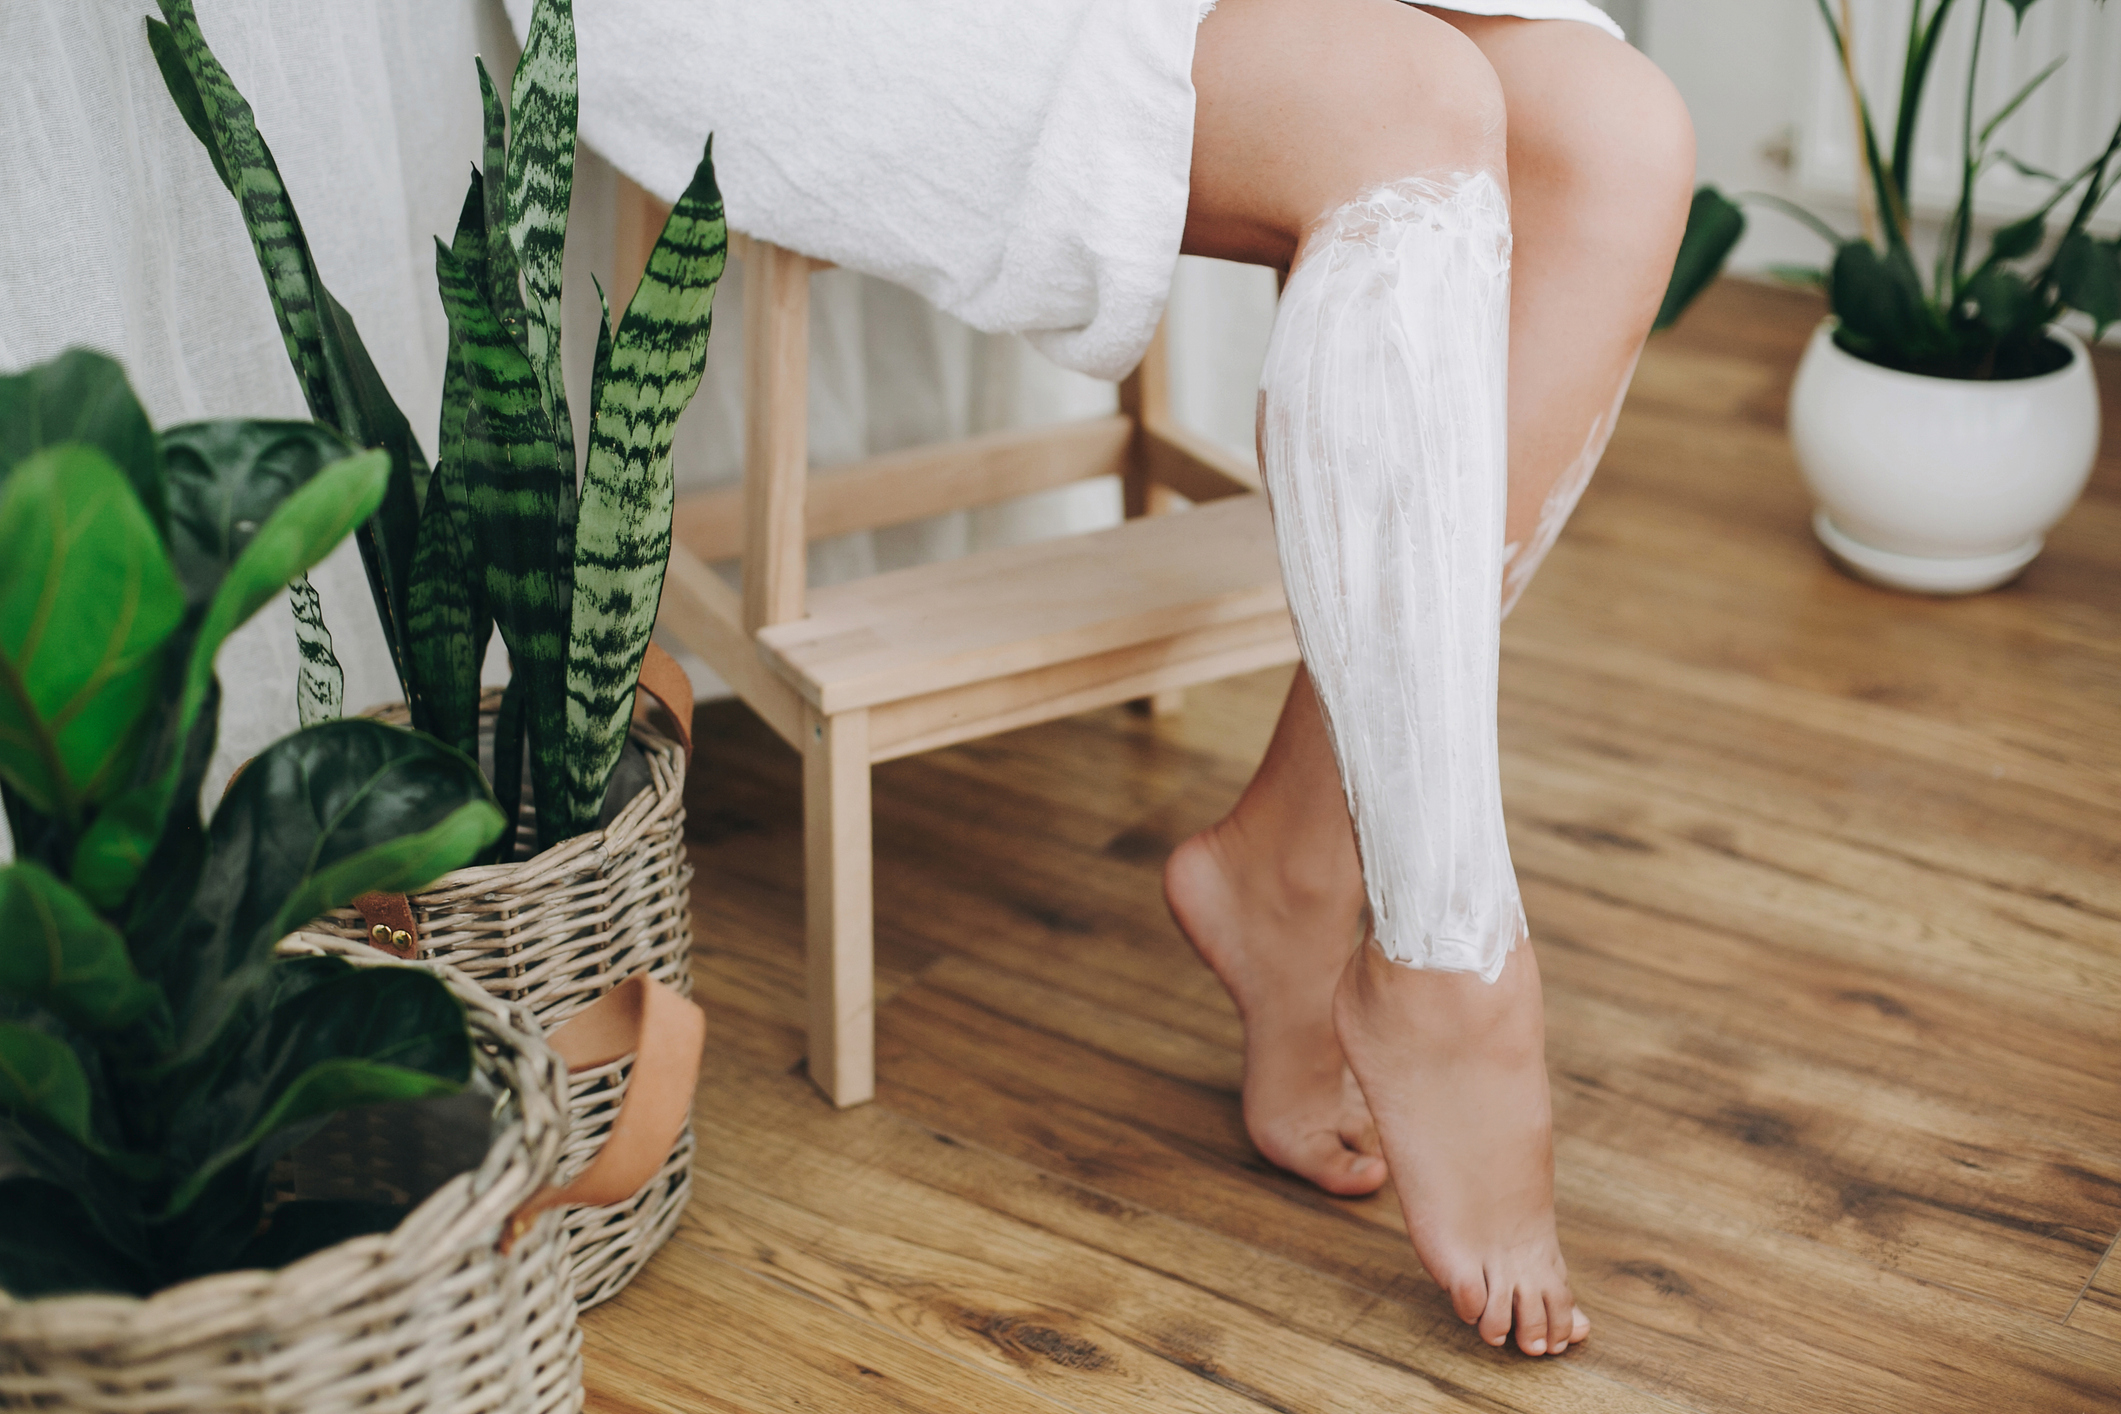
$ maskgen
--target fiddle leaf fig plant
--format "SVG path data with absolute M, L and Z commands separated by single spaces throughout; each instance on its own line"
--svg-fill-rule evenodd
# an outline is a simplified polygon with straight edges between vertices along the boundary
M 190 0 L 158 0 L 166 23 L 148 21 L 149 40 L 173 100 L 240 206 L 311 412 L 358 444 L 384 447 L 392 464 L 382 507 L 359 531 L 372 592 L 415 727 L 475 757 L 479 751 L 481 669 L 495 628 L 507 646 L 512 672 L 494 728 L 493 781 L 503 809 L 516 820 L 527 758 L 538 848 L 596 828 L 627 736 L 637 679 L 652 630 L 671 541 L 673 430 L 702 378 L 714 290 L 726 261 L 727 231 L 709 147 L 670 216 L 629 305 L 615 323 L 607 304 L 599 325 L 581 478 L 561 362 L 561 270 L 573 177 L 577 107 L 575 41 L 569 0 L 537 0 L 506 108 L 483 64 L 477 66 L 484 114 L 483 150 L 451 242 L 437 242 L 437 279 L 450 333 L 437 460 L 432 470 L 364 350 L 353 321 L 324 286 L 300 223 L 249 107 L 204 40 Z M 337 667 L 314 595 L 295 590 L 305 655 L 304 697 L 331 711 Z M 517 842 L 511 829 L 498 851 L 511 858 Z
M 1909 198 L 1921 102 L 1953 0 L 1914 0 L 1889 147 L 1857 81 L 1847 35 L 1826 0 L 1815 0 L 1841 61 L 1858 123 L 1867 231 L 1846 237 L 1811 212 L 1771 194 L 1742 194 L 1735 202 L 1711 185 L 1697 190 L 1656 328 L 1669 327 L 1716 274 L 1746 229 L 1739 201 L 1779 208 L 1815 229 L 1834 251 L 1826 267 L 1778 269 L 1783 278 L 1823 288 L 1835 319 L 1834 341 L 1847 353 L 1885 367 L 1916 374 L 1965 379 L 2022 379 L 2066 365 L 2070 353 L 2046 334 L 2047 326 L 2072 309 L 2090 318 L 2098 337 L 2121 319 L 2121 240 L 2094 237 L 2087 225 L 2121 183 L 2121 121 L 2100 150 L 2075 172 L 2060 176 L 2034 169 L 1995 145 L 2000 128 L 2064 63 L 2060 58 L 2034 75 L 1994 112 L 1977 120 L 1975 88 L 1991 5 L 1988 0 L 1972 0 L 1973 36 L 1963 104 L 1960 191 L 1926 278 L 1914 248 Z M 2035 210 L 1994 230 L 1985 255 L 1975 259 L 1974 193 L 1981 175 L 2000 163 L 2049 185 L 2049 195 Z M 2037 0 L 2005 0 L 2018 23 Z M 2051 228 L 2058 211 L 2066 212 L 2058 233 Z
M 205 422 L 154 434 L 115 363 L 81 350 L 0 382 L 0 792 L 18 856 L 0 870 L 0 1287 L 18 1298 L 81 1291 L 145 1293 L 189 1277 L 269 1260 L 277 1264 L 401 1214 L 369 1205 L 265 1204 L 270 1165 L 337 1110 L 455 1091 L 470 1075 L 471 1051 L 462 1008 L 434 975 L 411 968 L 358 969 L 334 957 L 277 958 L 274 943 L 321 912 L 370 890 L 406 890 L 471 861 L 499 835 L 503 820 L 473 761 L 438 741 L 367 720 L 331 722 L 278 741 L 246 766 L 206 823 L 197 802 L 217 725 L 214 653 L 229 634 L 377 510 L 392 470 L 386 452 L 357 453 L 329 428 L 286 422 Z

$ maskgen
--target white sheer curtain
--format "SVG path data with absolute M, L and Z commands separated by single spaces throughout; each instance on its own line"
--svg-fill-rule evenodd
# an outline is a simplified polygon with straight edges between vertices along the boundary
M 12 372 L 82 343 L 120 359 L 157 425 L 218 416 L 306 417 L 239 214 L 168 99 L 147 47 L 139 0 L 7 0 L 0 4 L 0 89 L 9 95 L 9 120 L 0 127 L 0 371 Z M 432 238 L 450 232 L 480 140 L 474 53 L 505 77 L 517 51 L 498 0 L 197 0 L 205 35 L 256 110 L 328 284 L 354 315 L 381 373 L 432 453 L 447 332 L 433 279 Z M 900 289 L 842 271 L 817 276 L 813 292 L 811 442 L 819 466 L 940 438 L 1109 411 L 1112 387 L 1051 366 L 1016 338 L 977 334 Z M 1173 294 L 1174 394 L 1181 416 L 1249 457 L 1255 385 L 1275 300 L 1267 271 L 1186 261 Z M 1117 490 L 1107 482 L 816 546 L 812 577 L 825 581 L 1108 522 L 1117 515 Z M 206 788 L 212 798 L 233 766 L 294 727 L 295 646 L 285 607 L 269 607 L 222 650 L 222 741 Z M 679 484 L 690 489 L 735 477 L 741 444 L 741 269 L 734 266 L 719 296 L 707 378 L 677 443 Z M 567 275 L 568 376 L 577 417 L 585 417 L 596 305 L 588 274 L 610 279 L 614 176 L 588 152 L 578 167 Z M 357 558 L 347 544 L 314 575 L 346 674 L 350 707 L 397 694 Z

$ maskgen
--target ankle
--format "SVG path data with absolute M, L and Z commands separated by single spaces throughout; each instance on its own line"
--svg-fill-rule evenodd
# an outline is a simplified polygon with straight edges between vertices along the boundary
M 1301 832 L 1264 829 L 1237 810 L 1203 832 L 1202 839 L 1231 888 L 1244 895 L 1251 906 L 1289 917 L 1315 918 L 1331 912 L 1344 912 L 1352 921 L 1364 904 L 1363 883 L 1351 848 L 1336 848 L 1337 841 L 1323 844 Z

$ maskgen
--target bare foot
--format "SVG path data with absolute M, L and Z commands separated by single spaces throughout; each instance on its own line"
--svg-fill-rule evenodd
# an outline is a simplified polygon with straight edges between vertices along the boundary
M 1333 989 L 1361 933 L 1362 899 L 1359 876 L 1351 888 L 1310 888 L 1287 878 L 1273 856 L 1245 849 L 1238 825 L 1228 819 L 1182 843 L 1166 864 L 1165 895 L 1175 920 L 1235 1000 L 1244 1028 L 1243 1112 L 1248 1134 L 1263 1157 L 1339 1196 L 1374 1193 L 1385 1182 L 1387 1171 L 1363 1095 L 1347 1066 L 1333 1023 Z
M 1335 1027 L 1375 1116 L 1414 1248 L 1429 1273 L 1449 1294 L 1456 1313 L 1493 1345 L 1503 1345 L 1514 1328 L 1518 1345 L 1527 1355 L 1558 1353 L 1587 1336 L 1590 1324 L 1575 1304 L 1555 1231 L 1550 1097 L 1544 1059 L 1544 1018 L 1538 969 L 1528 942 L 1520 943 L 1493 985 L 1472 974 L 1417 970 L 1394 964 L 1368 943 L 1348 962 L 1335 995 Z

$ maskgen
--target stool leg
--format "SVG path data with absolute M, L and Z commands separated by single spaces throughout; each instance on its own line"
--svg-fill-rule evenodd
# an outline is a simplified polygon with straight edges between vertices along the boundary
M 836 1107 L 867 1103 L 874 1095 L 874 1008 L 871 803 L 868 715 L 865 709 L 827 716 L 808 708 L 804 736 L 804 798 L 808 1046 L 809 1075 Z
M 1166 318 L 1158 327 L 1140 365 L 1119 386 L 1120 411 L 1135 420 L 1137 430 L 1122 479 L 1123 513 L 1128 519 L 1168 512 L 1176 499 L 1171 491 L 1153 479 L 1148 462 L 1146 428 L 1169 421 L 1169 386 Z M 1153 716 L 1165 716 L 1183 709 L 1184 690 L 1172 689 L 1129 702 L 1131 709 Z

